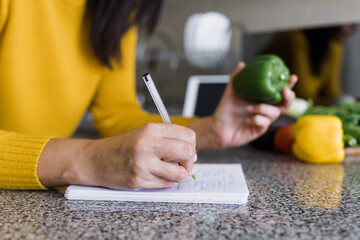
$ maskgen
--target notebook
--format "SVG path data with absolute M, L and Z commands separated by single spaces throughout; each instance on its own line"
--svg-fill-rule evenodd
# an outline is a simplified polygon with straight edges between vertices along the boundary
M 240 164 L 195 164 L 196 180 L 190 177 L 184 183 L 175 183 L 171 188 L 155 189 L 127 190 L 117 190 L 95 187 L 71 185 L 66 189 L 65 196 L 66 200 L 94 200 L 117 201 L 153 202 L 168 202 L 191 203 L 208 203 L 231 204 L 243 204 L 247 202 L 249 192 L 246 183 L 242 168 Z

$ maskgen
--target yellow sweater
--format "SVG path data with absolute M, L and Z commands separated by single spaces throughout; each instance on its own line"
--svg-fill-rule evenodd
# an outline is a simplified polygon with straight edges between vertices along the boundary
M 294 89 L 297 96 L 305 99 L 312 98 L 316 104 L 327 104 L 332 100 L 341 94 L 340 78 L 342 63 L 343 50 L 341 44 L 333 40 L 330 41 L 329 48 L 320 74 L 318 76 L 312 72 L 310 57 L 310 47 L 304 34 L 300 31 L 292 31 L 288 32 L 284 32 L 276 35 L 263 50 L 263 53 L 270 53 L 279 55 L 289 67 L 292 73 L 297 74 L 299 79 Z
M 70 137 L 77 127 L 87 109 L 93 113 L 95 126 L 103 137 L 118 134 L 140 126 L 147 122 L 163 122 L 158 115 L 151 115 L 142 110 L 136 101 L 135 72 L 135 58 L 137 34 L 135 29 L 130 29 L 121 42 L 122 54 L 123 58 L 121 64 L 115 66 L 112 71 L 100 64 L 91 51 L 86 24 L 84 24 L 85 0 L 0 0 L 0 136 L 0 188 L 17 189 L 40 189 L 44 188 L 39 181 L 36 174 L 37 162 L 42 150 L 51 137 Z M 187 125 L 190 119 L 175 116 L 171 119 L 176 123 L 182 125 Z

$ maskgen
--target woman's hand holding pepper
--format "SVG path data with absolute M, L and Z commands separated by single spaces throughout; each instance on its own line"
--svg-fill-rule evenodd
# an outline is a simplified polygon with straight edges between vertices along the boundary
M 218 106 L 212 116 L 195 119 L 189 123 L 188 127 L 194 130 L 197 135 L 197 145 L 198 149 L 214 149 L 239 146 L 248 143 L 264 134 L 267 130 L 271 123 L 275 121 L 285 109 L 287 109 L 295 98 L 295 93 L 286 87 L 282 92 L 284 100 L 280 105 L 260 104 L 252 104 L 241 99 L 233 90 L 231 82 L 236 73 L 242 69 L 246 65 L 241 62 L 232 74 L 230 82 L 227 86 Z M 294 75 L 290 75 L 290 86 L 293 87 L 297 81 L 297 77 Z
M 195 146 L 196 142 L 195 133 L 190 129 L 180 126 L 172 124 L 149 123 L 141 127 L 117 136 L 95 140 L 73 139 L 52 139 L 46 146 L 39 159 L 38 172 L 39 179 L 42 184 L 47 187 L 71 184 L 84 185 L 101 186 L 110 188 L 119 189 L 160 188 L 169 187 L 175 182 L 182 182 L 192 175 L 193 165 L 197 158 Z

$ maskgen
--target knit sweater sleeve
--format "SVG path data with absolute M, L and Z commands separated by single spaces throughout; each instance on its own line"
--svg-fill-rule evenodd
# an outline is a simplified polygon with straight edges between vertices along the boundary
M 46 189 L 40 182 L 37 176 L 37 166 L 39 157 L 44 147 L 49 140 L 49 137 L 31 136 L 0 130 L 0 188 L 5 189 Z
M 97 128 L 103 137 L 115 135 L 139 127 L 144 124 L 150 122 L 162 122 L 161 117 L 157 114 L 150 114 L 142 109 L 139 104 L 136 97 L 135 66 L 136 43 L 137 37 L 137 32 L 135 28 L 131 28 L 123 38 L 121 43 L 122 55 L 121 62 L 118 64 L 114 62 L 113 69 L 108 71 L 101 83 L 99 87 L 91 108 L 94 118 L 95 127 Z M 171 116 L 173 123 L 185 126 L 193 119 L 179 116 Z

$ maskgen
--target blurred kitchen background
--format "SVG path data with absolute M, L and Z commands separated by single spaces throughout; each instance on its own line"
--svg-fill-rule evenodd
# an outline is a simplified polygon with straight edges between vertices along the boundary
M 180 108 L 183 103 L 187 80 L 192 75 L 202 75 L 229 74 L 234 68 L 238 60 L 247 61 L 256 55 L 267 42 L 275 32 L 294 29 L 314 28 L 360 22 L 360 1 L 354 0 L 348 0 L 340 2 L 335 0 L 274 0 L 270 1 L 266 0 L 166 0 L 160 22 L 155 33 L 149 37 L 140 36 L 137 58 L 137 73 L 139 97 L 141 101 L 151 108 L 152 103 L 141 79 L 143 73 L 150 72 L 158 85 L 158 89 L 166 104 L 172 106 Z M 220 53 L 209 52 L 208 60 L 212 53 L 217 60 L 203 67 L 200 61 L 206 57 L 193 56 L 194 60 L 187 56 L 184 49 L 184 32 L 186 23 L 190 16 L 196 13 L 204 13 L 214 11 L 224 14 L 230 20 L 232 33 L 229 52 L 227 52 L 220 46 Z M 360 31 L 357 32 L 346 45 L 345 55 L 342 78 L 343 91 L 360 98 Z M 213 31 L 220 26 L 214 26 Z M 194 55 L 198 53 L 193 51 Z
M 345 0 L 340 2 L 336 0 L 231 0 L 165 0 L 163 11 L 158 27 L 152 36 L 140 35 L 137 54 L 137 87 L 140 101 L 146 109 L 156 112 L 155 107 L 146 89 L 141 77 L 145 72 L 150 72 L 168 109 L 171 114 L 181 114 L 188 77 L 194 75 L 209 75 L 230 74 L 239 60 L 247 61 L 256 55 L 269 40 L 273 34 L 280 31 L 296 29 L 304 29 L 339 25 L 353 23 L 360 23 L 360 0 Z M 360 98 L 360 31 L 357 31 L 346 45 L 342 77 L 342 84 L 344 92 Z M 209 40 L 194 44 L 198 39 L 194 39 L 195 33 L 185 29 L 186 23 L 190 24 L 190 29 L 198 33 L 200 28 L 193 30 L 188 18 L 198 13 L 203 14 L 208 12 L 216 12 L 224 15 L 226 19 L 218 15 L 214 15 L 203 24 L 203 37 L 213 31 L 214 36 L 207 36 Z M 87 115 L 75 136 L 80 136 L 91 127 L 91 116 Z M 224 29 L 228 23 L 232 34 L 230 36 Z M 218 50 L 213 46 L 218 40 Z M 204 55 L 205 50 L 210 51 Z

